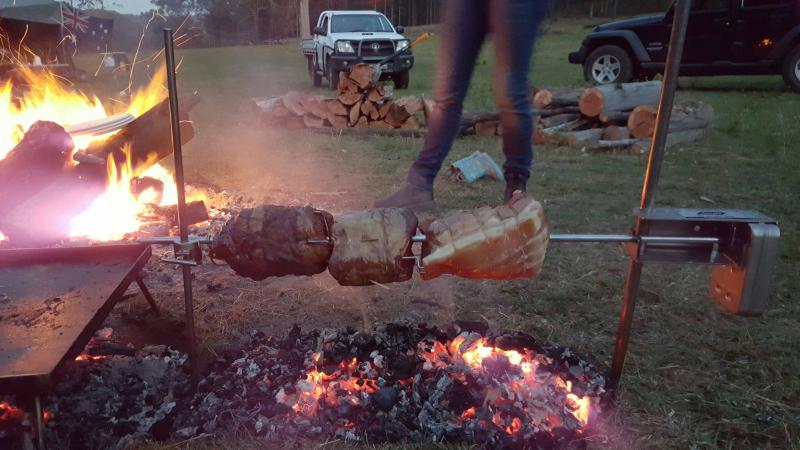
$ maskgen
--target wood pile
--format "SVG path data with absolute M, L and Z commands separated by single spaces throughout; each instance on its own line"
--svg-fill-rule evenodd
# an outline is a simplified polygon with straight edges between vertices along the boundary
M 553 90 L 531 88 L 530 93 L 536 127 L 533 143 L 540 145 L 575 146 L 591 150 L 622 148 L 648 149 L 654 132 L 661 89 L 661 81 L 651 81 L 638 83 L 598 86 L 585 89 Z M 709 105 L 698 102 L 679 103 L 674 107 L 670 124 L 670 134 L 667 143 L 668 147 L 701 139 L 713 120 L 713 110 Z M 499 115 L 495 113 L 465 113 L 462 122 L 462 135 L 492 136 L 501 134 Z
M 255 110 L 265 124 L 273 127 L 323 129 L 330 128 L 342 130 L 356 128 L 367 130 L 383 130 L 371 134 L 399 134 L 394 132 L 385 133 L 386 130 L 418 130 L 425 124 L 425 105 L 422 98 L 411 96 L 404 97 L 394 100 L 390 98 L 382 85 L 374 82 L 372 66 L 367 64 L 357 64 L 350 73 L 342 72 L 339 79 L 338 96 L 334 99 L 300 93 L 293 91 L 279 97 L 253 99 Z

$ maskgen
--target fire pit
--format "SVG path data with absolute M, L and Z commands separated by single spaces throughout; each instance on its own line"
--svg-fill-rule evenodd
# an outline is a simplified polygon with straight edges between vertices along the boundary
M 597 368 L 568 349 L 542 343 L 529 335 L 491 331 L 484 323 L 458 322 L 445 328 L 405 323 L 388 323 L 369 333 L 348 329 L 303 332 L 296 326 L 283 338 L 267 337 L 255 332 L 245 349 L 217 362 L 209 375 L 202 380 L 188 410 L 179 412 L 175 425 L 178 437 L 234 429 L 238 425 L 269 440 L 285 439 L 287 435 L 302 438 L 337 438 L 354 442 L 461 442 L 491 448 L 563 447 L 581 440 L 596 415 L 600 415 L 607 399 L 604 379 Z

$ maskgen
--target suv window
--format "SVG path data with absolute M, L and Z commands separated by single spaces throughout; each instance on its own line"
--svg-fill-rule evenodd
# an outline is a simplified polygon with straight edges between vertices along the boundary
M 728 10 L 728 0 L 698 0 L 693 2 L 692 9 L 694 11 L 723 11 Z
M 757 8 L 779 6 L 790 4 L 790 0 L 740 0 L 741 9 Z

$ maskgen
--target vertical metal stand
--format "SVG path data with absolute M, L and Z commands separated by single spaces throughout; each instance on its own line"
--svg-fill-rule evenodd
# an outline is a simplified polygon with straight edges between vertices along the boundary
M 646 210 L 654 205 L 655 193 L 665 153 L 671 115 L 679 73 L 691 5 L 691 0 L 678 0 L 675 6 L 672 32 L 670 39 L 656 124 L 644 179 L 640 206 L 640 210 Z M 622 372 L 629 342 L 636 300 L 638 294 L 643 264 L 637 259 L 643 242 L 637 241 L 630 265 L 624 290 L 623 301 L 611 369 L 607 386 L 611 390 L 616 392 Z M 642 219 L 640 215 L 634 230 L 634 236 L 639 237 L 642 232 Z
M 171 124 L 171 133 L 174 158 L 174 167 L 178 201 L 177 210 L 181 244 L 188 244 L 188 225 L 184 222 L 186 205 L 185 194 L 184 176 L 180 130 L 180 120 L 176 79 L 176 69 L 173 40 L 173 30 L 168 28 L 164 30 L 164 40 Z M 190 373 L 192 386 L 196 387 L 199 380 L 199 369 L 198 352 L 196 340 L 192 286 L 191 265 L 183 264 L 182 268 L 184 291 L 185 314 L 187 323 L 187 331 L 189 342 L 189 353 Z
M 34 403 L 34 429 L 36 436 L 36 445 L 39 450 L 45 450 L 44 434 L 43 411 L 42 411 L 40 395 L 36 394 L 33 399 Z

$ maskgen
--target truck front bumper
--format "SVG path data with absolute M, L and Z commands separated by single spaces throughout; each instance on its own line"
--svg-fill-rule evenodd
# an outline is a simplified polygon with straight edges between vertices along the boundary
M 377 64 L 382 58 L 366 58 L 355 55 L 343 55 L 335 54 L 330 57 L 330 62 L 334 70 L 339 71 L 350 71 L 353 66 L 359 63 Z M 404 72 L 410 70 L 414 64 L 414 56 L 413 55 L 401 55 L 384 64 L 382 75 L 389 75 Z

